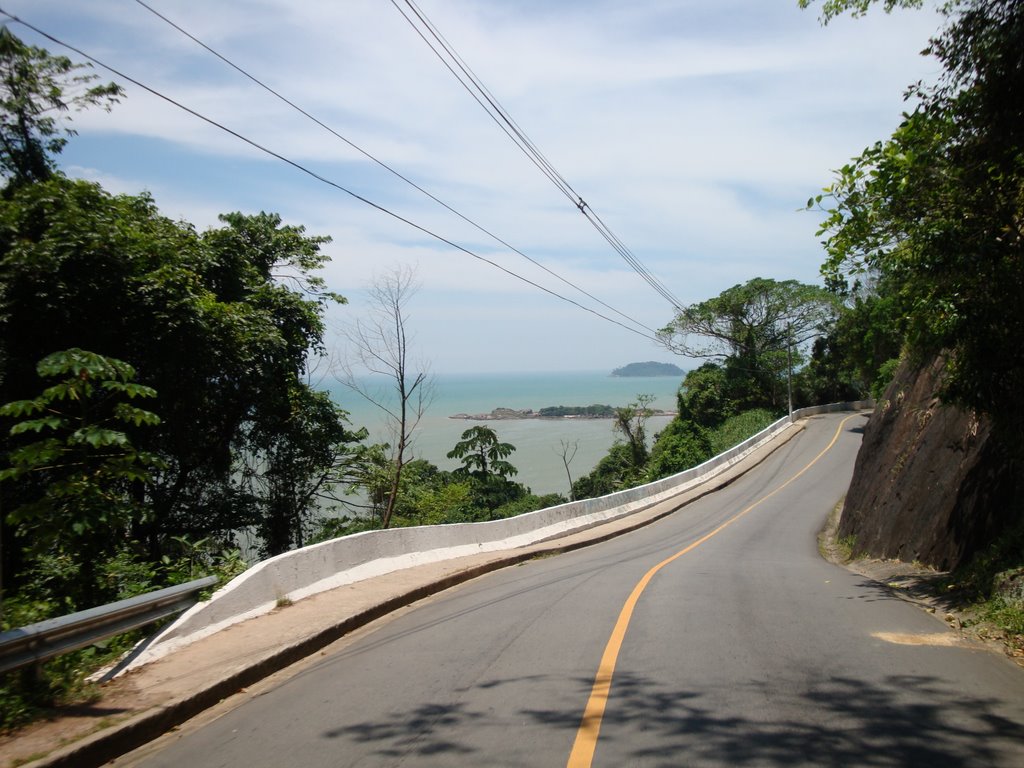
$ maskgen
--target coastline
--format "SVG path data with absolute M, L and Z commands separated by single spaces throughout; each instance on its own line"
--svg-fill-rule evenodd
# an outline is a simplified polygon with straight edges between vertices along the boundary
M 628 404 L 644 393 L 656 396 L 650 407 L 667 411 L 676 410 L 679 381 L 671 377 L 645 378 L 611 377 L 606 370 L 571 372 L 515 372 L 511 373 L 437 374 L 435 397 L 414 434 L 413 456 L 427 460 L 444 470 L 454 470 L 460 464 L 446 456 L 466 429 L 476 424 L 496 430 L 501 441 L 515 445 L 516 451 L 509 460 L 520 471 L 515 478 L 537 493 L 568 493 L 567 477 L 561 454 L 560 441 L 576 442 L 580 448 L 570 466 L 573 477 L 589 472 L 606 454 L 616 438 L 612 419 L 567 418 L 491 419 L 472 420 L 475 414 L 489 414 L 495 406 L 539 412 L 542 405 L 559 404 L 582 407 L 592 404 Z M 394 439 L 381 411 L 339 384 L 334 387 L 336 402 L 348 412 L 351 424 L 369 428 L 371 442 L 389 442 Z M 651 437 L 670 423 L 670 416 L 652 416 L 647 429 Z M 370 389 L 387 400 L 387 381 L 369 379 Z M 451 419 L 450 414 L 467 414 L 470 419 Z
M 563 420 L 609 420 L 615 418 L 614 414 L 601 414 L 597 415 L 581 413 L 577 414 L 547 415 L 532 409 L 526 409 L 496 408 L 489 413 L 483 414 L 473 414 L 461 413 L 452 415 L 447 418 L 457 420 L 488 421 L 504 421 L 534 419 L 550 421 Z M 649 416 L 658 416 L 673 417 L 677 415 L 676 411 L 650 409 Z

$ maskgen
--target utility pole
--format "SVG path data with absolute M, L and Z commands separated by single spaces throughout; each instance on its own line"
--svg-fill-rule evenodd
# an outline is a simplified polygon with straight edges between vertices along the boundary
M 788 408 L 789 418 L 792 423 L 793 417 L 792 375 L 792 333 L 791 322 L 787 322 L 787 350 L 788 372 L 787 378 L 788 398 Z

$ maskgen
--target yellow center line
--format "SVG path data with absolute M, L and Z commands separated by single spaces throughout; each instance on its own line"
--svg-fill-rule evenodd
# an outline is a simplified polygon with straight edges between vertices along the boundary
M 652 567 L 635 586 L 622 608 L 603 653 L 587 704 L 567 764 L 567 768 L 589 768 L 592 763 L 619 653 L 635 607 L 648 584 L 661 569 L 704 543 L 794 482 L 811 468 L 835 445 L 846 423 L 858 414 L 852 414 L 841 421 L 830 443 L 811 461 L 802 469 L 782 484 L 741 511 L 710 532 L 678 552 Z

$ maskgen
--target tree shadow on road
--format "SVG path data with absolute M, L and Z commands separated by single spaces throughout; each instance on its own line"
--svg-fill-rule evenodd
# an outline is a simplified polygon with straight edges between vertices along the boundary
M 801 686 L 797 681 L 755 682 L 725 690 L 681 691 L 643 675 L 617 674 L 598 743 L 596 764 L 662 766 L 835 766 L 956 768 L 1024 765 L 1024 721 L 1010 720 L 1007 711 L 1019 718 L 1019 705 L 967 695 L 934 678 L 895 674 L 875 683 L 837 676 Z M 325 739 L 361 745 L 382 758 L 413 758 L 420 764 L 461 765 L 489 763 L 488 754 L 471 735 L 477 728 L 505 729 L 510 743 L 536 738 L 540 728 L 564 731 L 565 755 L 552 756 L 559 765 L 568 756 L 592 681 L 577 678 L 564 681 L 579 699 L 579 708 L 511 708 L 505 712 L 472 707 L 474 689 L 451 693 L 452 703 L 419 703 L 391 713 L 386 720 L 349 723 L 322 733 Z M 481 690 L 543 683 L 538 687 L 550 691 L 551 677 L 485 681 L 474 687 Z M 736 715 L 731 704 L 752 701 L 756 715 Z M 518 765 L 512 751 L 502 751 L 501 765 Z
M 431 756 L 446 756 L 466 755 L 472 753 L 473 749 L 460 743 L 454 738 L 462 729 L 470 728 L 484 717 L 481 713 L 473 712 L 461 704 L 422 704 L 410 710 L 396 714 L 394 718 L 380 722 L 367 721 L 343 726 L 326 731 L 321 735 L 328 739 L 350 740 L 357 743 L 371 743 L 380 745 L 373 751 L 380 756 L 396 757 L 408 755 Z
M 612 696 L 598 742 L 597 764 L 771 766 L 919 766 L 951 768 L 971 766 L 1024 765 L 1024 723 L 1012 721 L 999 712 L 1007 703 L 965 695 L 932 678 L 908 675 L 889 677 L 879 685 L 842 677 L 829 678 L 802 690 L 787 690 L 790 686 L 755 681 L 738 689 L 701 693 L 669 690 L 658 681 L 635 675 L 618 675 L 613 684 Z M 580 715 L 540 709 L 527 712 L 537 724 L 577 730 Z M 752 698 L 763 703 L 756 717 L 742 717 L 727 713 L 722 701 Z

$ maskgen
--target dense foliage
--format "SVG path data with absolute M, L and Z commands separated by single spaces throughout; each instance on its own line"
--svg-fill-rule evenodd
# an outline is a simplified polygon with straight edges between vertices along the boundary
M 93 85 L 98 76 L 82 73 L 89 65 L 75 64 L 65 57 L 50 55 L 46 50 L 26 45 L 4 26 L 0 30 L 0 175 L 14 185 L 48 179 L 55 170 L 54 156 L 60 152 L 74 131 L 67 125 L 68 111 L 94 106 L 109 109 L 122 94 L 120 87 L 113 83 Z
M 391 524 L 396 527 L 488 521 L 505 518 L 563 503 L 567 500 L 559 494 L 536 496 L 525 486 L 510 479 L 519 472 L 508 460 L 516 447 L 499 440 L 496 432 L 488 426 L 477 425 L 466 430 L 447 456 L 462 460 L 462 466 L 453 471 L 444 471 L 425 459 L 414 459 L 406 463 L 400 478 Z M 379 523 L 367 517 L 338 516 L 321 520 L 318 525 L 317 540 L 378 527 Z
M 685 375 L 678 394 L 677 415 L 648 445 L 644 427 L 650 401 L 643 398 L 626 409 L 618 409 L 614 425 L 619 440 L 591 472 L 572 485 L 573 498 L 594 497 L 665 477 L 694 467 L 760 431 L 785 413 L 787 408 L 864 398 L 877 371 L 873 359 L 864 362 L 839 347 L 840 340 L 856 331 L 837 295 L 827 289 L 790 280 L 753 279 L 723 291 L 719 296 L 682 308 L 660 335 L 666 345 L 680 354 L 706 360 Z
M 152 480 L 152 473 L 164 465 L 157 455 L 136 449 L 127 430 L 158 426 L 161 420 L 155 414 L 131 404 L 128 399 L 156 397 L 154 389 L 133 383 L 135 372 L 128 364 L 77 349 L 50 354 L 36 366 L 41 378 L 55 380 L 33 399 L 11 402 L 0 408 L 0 416 L 18 419 L 9 434 L 17 439 L 9 454 L 10 467 L 0 471 L 0 481 L 10 481 L 26 492 L 6 517 L 25 542 L 25 553 L 29 562 L 45 560 L 59 553 L 66 556 L 72 568 L 50 578 L 50 592 L 63 598 L 70 605 L 87 605 L 96 599 L 98 567 L 116 554 L 123 544 L 110 535 L 147 516 L 135 488 Z
M 139 449 L 160 458 L 160 465 L 132 491 L 147 511 L 109 534 L 112 548 L 131 540 L 156 560 L 164 554 L 173 536 L 220 537 L 250 525 L 265 528 L 267 553 L 280 552 L 301 540 L 301 523 L 311 508 L 281 489 L 335 470 L 335 455 L 361 436 L 344 428 L 343 414 L 309 389 L 302 379 L 309 351 L 321 344 L 323 306 L 332 299 L 312 273 L 325 260 L 318 252 L 322 239 L 305 237 L 300 227 L 283 226 L 276 215 L 222 216 L 225 226 L 202 233 L 162 217 L 148 197 L 111 196 L 95 185 L 59 177 L 17 187 L 0 202 L 0 327 L 0 402 L 34 398 L 39 387 L 35 368 L 41 355 L 75 347 L 131 364 L 140 383 L 153 391 L 150 408 L 161 420 L 132 436 Z M 15 509 L 32 498 L 47 478 L 12 478 L 5 492 L 6 503 Z M 6 582 L 16 578 L 26 531 L 16 525 L 4 539 Z M 296 456 L 316 444 L 328 450 L 311 463 Z M 16 448 L 25 437 L 15 434 L 4 437 L 6 449 Z M 293 275 L 301 287 L 295 290 L 276 278 L 282 274 Z M 253 466 L 268 483 L 251 482 Z
M 807 204 L 821 207 L 826 216 L 822 227 L 828 258 L 822 270 L 829 285 L 850 303 L 849 318 L 836 341 L 846 352 L 847 369 L 875 369 L 878 384 L 891 377 L 897 350 L 913 362 L 945 361 L 940 399 L 987 416 L 994 426 L 984 474 L 991 498 L 1008 499 L 1009 508 L 973 510 L 981 530 L 992 519 L 1006 520 L 1004 532 L 957 577 L 980 597 L 989 599 L 987 614 L 1020 644 L 1024 605 L 1019 587 L 1024 574 L 1021 531 L 1024 518 L 1024 454 L 1020 440 L 1024 417 L 1019 398 L 1024 387 L 1024 317 L 1019 310 L 1024 289 L 1024 4 L 1020 0 L 949 0 L 940 7 L 946 22 L 924 53 L 935 56 L 943 70 L 936 83 L 911 85 L 906 96 L 912 107 L 890 138 L 875 143 L 838 171 L 832 185 Z M 875 0 L 824 0 L 824 21 L 842 13 L 863 14 Z M 885 0 L 885 8 L 921 6 L 920 0 Z M 956 534 L 969 540 L 975 532 L 963 529 Z
M 538 414 L 540 418 L 559 418 L 569 416 L 580 416 L 590 418 L 610 418 L 615 416 L 615 407 L 604 404 L 592 404 L 587 406 L 563 406 L 565 405 L 543 407 L 539 409 Z
M 913 85 L 907 96 L 915 106 L 888 140 L 877 142 L 840 170 L 833 185 L 810 203 L 823 205 L 827 216 L 822 228 L 829 256 L 823 271 L 831 285 L 849 296 L 877 296 L 876 302 L 857 307 L 861 326 L 876 328 L 888 322 L 888 332 L 904 339 L 909 353 L 922 359 L 941 353 L 949 359 L 945 399 L 990 414 L 1007 432 L 1018 433 L 1024 422 L 1018 399 L 1024 385 L 1024 318 L 1018 309 L 1024 290 L 1024 70 L 1024 5 L 1017 0 L 954 0 L 943 6 L 948 25 L 932 40 L 928 52 L 940 61 L 944 73 L 935 85 Z M 825 5 L 826 18 L 847 10 L 863 12 L 870 3 L 833 0 Z M 889 1 L 887 7 L 920 3 Z
M 109 105 L 121 94 L 115 85 L 97 86 L 70 61 L 24 45 L 5 28 L 0 29 L 0 446 L 2 630 L 120 599 L 213 572 L 228 580 L 245 566 L 235 539 L 242 531 L 255 535 L 261 555 L 274 555 L 319 537 L 390 524 L 407 525 L 490 520 L 560 503 L 560 496 L 537 497 L 513 479 L 512 448 L 484 426 L 471 429 L 452 450 L 465 465 L 451 474 L 420 460 L 403 467 L 403 452 L 365 443 L 366 431 L 353 428 L 331 396 L 308 385 L 308 369 L 323 349 L 325 307 L 344 302 L 321 278 L 326 238 L 309 236 L 272 213 L 222 215 L 221 225 L 204 232 L 161 215 L 149 195 L 111 195 L 98 185 L 65 177 L 54 159 L 69 135 L 68 110 Z M 82 675 L 98 657 L 95 647 L 48 662 L 40 674 L 0 676 L 0 729 L 19 723 L 37 708 L 83 696 Z M 405 364 L 405 328 L 397 311 L 407 295 L 405 282 L 380 287 L 385 317 L 400 320 L 401 358 L 386 358 L 392 338 L 364 330 L 367 358 Z M 415 402 L 413 418 L 401 422 L 405 441 L 423 409 Z M 125 649 L 130 637 L 112 643 L 111 652 Z M 417 377 L 409 391 L 419 394 L 424 379 Z M 397 367 L 397 381 L 406 386 L 405 367 Z
M 572 485 L 572 498 L 579 499 L 597 497 L 673 475 L 696 466 L 740 443 L 775 422 L 782 415 L 777 411 L 756 409 L 724 415 L 718 420 L 706 426 L 696 422 L 693 418 L 688 404 L 700 392 L 700 388 L 688 389 L 691 379 L 699 380 L 692 370 L 682 384 L 678 395 L 679 413 L 653 439 L 652 444 L 648 449 L 645 435 L 643 451 L 639 452 L 622 433 L 621 425 L 617 427 L 617 440 L 592 471 L 576 480 Z
M 763 278 L 755 278 L 745 283 L 729 288 L 716 297 L 682 308 L 670 324 L 659 333 L 670 348 L 685 356 L 717 362 L 721 369 L 705 368 L 707 377 L 722 378 L 721 382 L 708 382 L 718 397 L 732 403 L 722 405 L 742 410 L 761 407 L 780 408 L 788 402 L 789 374 L 795 366 L 799 368 L 801 351 L 809 342 L 828 331 L 838 312 L 838 301 L 825 289 L 791 280 L 781 282 Z

